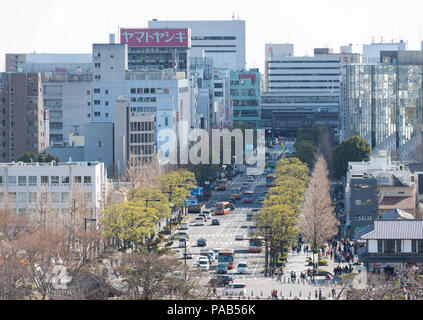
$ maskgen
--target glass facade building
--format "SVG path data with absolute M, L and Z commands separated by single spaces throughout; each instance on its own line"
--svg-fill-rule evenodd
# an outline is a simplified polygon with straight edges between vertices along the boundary
M 261 92 L 260 87 L 261 81 L 259 69 L 251 69 L 248 71 L 231 71 L 230 76 L 230 93 L 232 109 L 233 111 L 232 116 L 233 123 L 245 123 L 254 125 L 255 130 L 259 127 L 261 118 Z
M 423 65 L 377 64 L 354 64 L 345 66 L 344 73 L 344 92 L 343 107 L 345 114 L 345 139 L 354 136 L 360 136 L 367 140 L 374 149 L 396 150 L 409 141 L 418 133 L 422 131 L 423 69 Z

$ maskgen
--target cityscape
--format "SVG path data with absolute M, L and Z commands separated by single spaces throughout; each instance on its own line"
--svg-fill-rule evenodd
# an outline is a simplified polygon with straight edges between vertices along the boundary
M 320 35 L 322 46 L 310 47 L 314 41 L 294 36 L 256 40 L 257 23 L 245 18 L 228 4 L 223 19 L 212 11 L 208 19 L 192 19 L 195 9 L 190 7 L 185 17 L 174 19 L 151 11 L 136 25 L 131 23 L 101 26 L 104 42 L 93 36 L 85 45 L 88 51 L 67 50 L 46 35 L 49 50 L 43 54 L 28 46 L 18 51 L 16 45 L 3 40 L 0 79 L 0 300 L 133 300 L 234 301 L 243 306 L 234 314 L 255 315 L 254 304 L 267 299 L 280 303 L 289 300 L 423 300 L 423 40 L 411 43 L 420 34 L 387 34 L 365 34 L 359 44 L 347 32 L 338 47 L 330 47 L 331 33 Z M 169 303 L 166 315 L 200 315 L 202 308 L 176 306 Z M 252 49 L 263 53 L 260 62 L 250 57 Z M 211 314 L 231 314 L 212 305 Z M 51 21 L 62 28 L 68 27 L 55 16 Z M 65 40 L 71 43 L 78 40 L 75 34 Z M 28 27 L 30 23 L 19 20 L 15 23 Z M 293 28 L 284 34 L 298 35 Z M 87 27 L 90 21 L 77 21 Z M 273 27 L 282 28 L 276 20 Z

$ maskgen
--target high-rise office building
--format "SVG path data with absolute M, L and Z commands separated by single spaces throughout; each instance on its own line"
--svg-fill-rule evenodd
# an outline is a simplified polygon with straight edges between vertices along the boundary
M 46 121 L 48 121 L 48 113 L 44 111 L 43 94 L 40 73 L 0 73 L 0 161 L 4 162 L 15 161 L 27 151 L 38 153 L 43 153 L 48 145 L 48 128 L 46 128 Z
M 394 42 L 388 43 L 383 42 L 379 43 L 374 43 L 368 44 L 363 45 L 363 57 L 362 62 L 365 63 L 379 63 L 380 61 L 380 52 L 383 51 L 403 51 L 407 49 L 406 43 L 402 40 L 399 41 L 401 42 L 395 43 Z
M 160 21 L 154 19 L 148 22 L 148 28 L 189 28 L 191 31 L 191 56 L 199 58 L 206 57 L 212 57 L 215 68 L 224 68 L 230 70 L 238 70 L 245 69 L 246 65 L 246 42 L 245 21 L 241 20 L 232 20 L 188 21 Z
M 271 56 L 267 62 L 268 74 L 268 91 L 262 94 L 261 107 L 261 127 L 268 130 L 272 130 L 274 134 L 278 135 L 295 133 L 298 128 L 306 126 L 323 126 L 327 125 L 331 128 L 338 128 L 339 101 L 340 97 L 340 57 L 301 57 Z

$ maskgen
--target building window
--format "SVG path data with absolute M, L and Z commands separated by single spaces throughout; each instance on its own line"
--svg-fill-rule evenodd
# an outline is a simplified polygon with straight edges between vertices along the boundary
M 19 176 L 18 179 L 18 185 L 21 186 L 26 186 L 26 176 Z
M 418 240 L 418 253 L 421 254 L 423 253 L 423 240 Z
M 80 176 L 74 176 L 74 183 L 81 184 L 82 182 L 82 177 Z
M 28 178 L 29 182 L 29 186 L 37 186 L 37 176 L 29 176 Z
M 27 193 L 23 192 L 18 192 L 18 197 L 17 202 L 20 203 L 26 203 L 27 201 Z
M 395 240 L 395 251 L 396 253 L 400 253 L 402 252 L 401 249 L 401 240 Z
M 96 117 L 100 117 L 101 115 L 101 113 L 99 112 L 94 112 L 94 116 Z
M 54 203 L 58 203 L 59 201 L 59 197 L 60 193 L 58 192 L 52 192 L 51 194 L 52 202 Z
M 411 248 L 411 252 L 413 253 L 417 253 L 417 240 L 411 240 L 411 244 L 412 244 Z
M 59 185 L 59 176 L 53 176 L 52 175 L 51 180 L 52 185 Z
M 387 253 L 395 253 L 395 240 L 385 240 L 385 243 L 386 247 L 384 252 Z
M 150 92 L 149 88 L 144 88 L 144 94 L 146 94 L 150 93 L 149 90 Z
M 377 252 L 379 253 L 383 253 L 384 251 L 383 244 L 384 244 L 383 240 L 377 240 Z
M 41 184 L 44 185 L 48 185 L 49 183 L 49 176 L 41 176 Z
M 69 184 L 70 180 L 69 176 L 62 176 L 62 184 Z
M 105 90 L 105 93 L 106 95 L 109 94 L 109 90 Z
M 9 176 L 8 179 L 8 186 L 16 186 L 16 176 Z
M 64 203 L 68 201 L 69 199 L 69 192 L 62 192 L 61 195 L 61 202 Z
M 94 93 L 101 93 L 101 92 L 100 88 L 95 88 L 94 91 Z
M 91 184 L 92 182 L 92 177 L 90 176 L 84 176 L 84 184 Z
M 28 195 L 28 202 L 31 203 L 35 203 L 37 200 L 37 193 L 35 192 L 29 192 Z
M 94 100 L 94 105 L 100 105 L 101 103 L 101 101 L 99 100 Z
M 136 94 L 136 88 L 131 88 L 130 91 L 131 94 Z

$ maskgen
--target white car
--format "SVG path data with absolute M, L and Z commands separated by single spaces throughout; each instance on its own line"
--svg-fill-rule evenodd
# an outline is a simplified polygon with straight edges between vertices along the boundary
M 188 230 L 189 228 L 189 224 L 187 222 L 183 222 L 181 225 L 180 229 L 183 230 Z
M 207 219 L 211 219 L 212 218 L 211 211 L 207 210 L 206 210 L 202 212 L 207 218 Z
M 201 217 L 197 217 L 196 220 L 196 225 L 199 226 L 204 226 L 204 218 Z
M 199 267 L 201 271 L 208 271 L 210 267 L 208 258 L 207 257 L 203 257 L 206 259 L 200 259 L 198 262 L 198 267 Z
M 192 251 L 188 251 L 185 253 L 187 254 L 183 253 L 183 257 L 184 259 L 186 255 L 186 259 L 192 259 L 193 257 Z
M 241 274 L 247 274 L 247 262 L 245 261 L 240 261 L 237 266 L 238 273 Z
M 236 235 L 235 238 L 236 241 L 243 241 L 244 240 L 244 236 L 242 235 Z
M 245 284 L 241 283 L 231 283 L 222 291 L 223 295 L 232 296 L 246 296 L 247 292 L 246 293 L 246 288 Z

